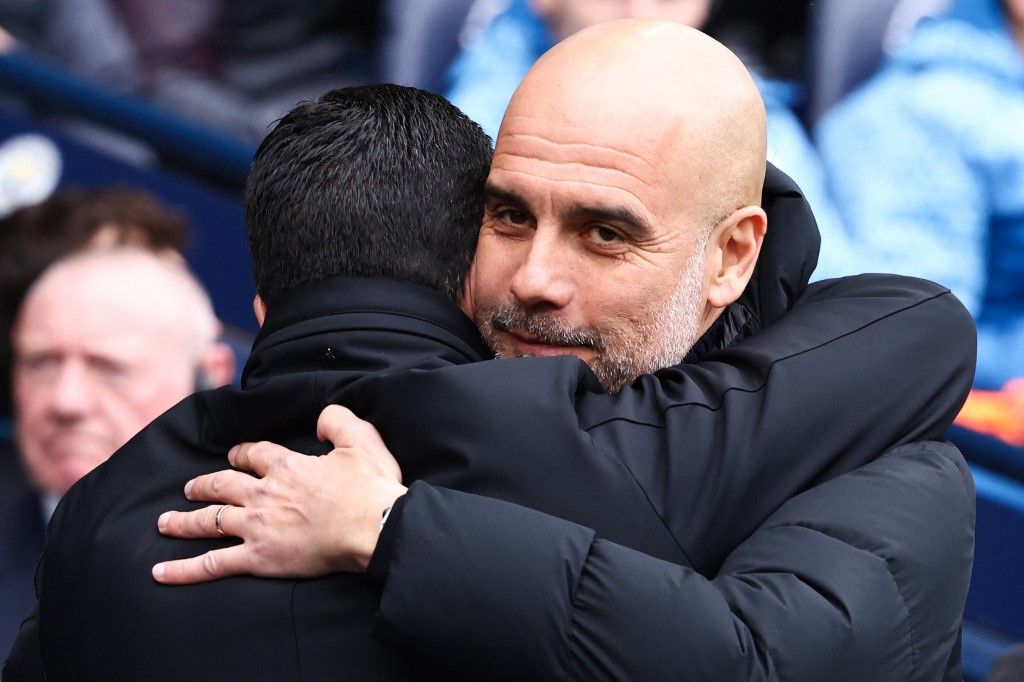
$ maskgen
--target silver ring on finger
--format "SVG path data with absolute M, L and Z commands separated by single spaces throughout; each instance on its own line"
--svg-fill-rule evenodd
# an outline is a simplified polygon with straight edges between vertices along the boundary
M 217 533 L 221 536 L 227 536 L 222 527 L 222 515 L 226 508 L 227 509 L 229 505 L 222 505 L 217 511 L 215 517 L 215 524 Z

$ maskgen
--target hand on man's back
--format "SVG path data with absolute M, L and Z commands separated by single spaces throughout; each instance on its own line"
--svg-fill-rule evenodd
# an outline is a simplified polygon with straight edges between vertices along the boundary
M 152 569 L 155 580 L 167 584 L 190 584 L 243 574 L 270 577 L 316 577 L 339 571 L 364 572 L 377 544 L 383 511 L 406 492 L 398 465 L 373 427 L 342 407 L 334 405 L 325 408 L 318 421 L 318 438 L 334 443 L 335 449 L 321 457 L 306 456 L 270 442 L 244 443 L 233 448 L 227 457 L 234 468 L 198 477 L 186 483 L 185 493 L 188 500 L 212 503 L 205 508 L 189 512 L 166 512 L 157 520 L 161 534 L 181 538 L 215 538 L 220 535 L 242 538 L 242 543 L 186 559 L 163 562 Z

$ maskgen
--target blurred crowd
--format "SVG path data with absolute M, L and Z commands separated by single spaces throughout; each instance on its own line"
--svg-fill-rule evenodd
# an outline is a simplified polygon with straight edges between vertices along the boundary
M 872 271 L 911 274 L 946 284 L 965 303 L 977 320 L 979 348 L 976 393 L 961 416 L 961 425 L 1024 448 L 1024 211 L 1024 0 L 775 0 L 237 0 L 0 0 L 0 51 L 25 48 L 102 87 L 143 97 L 170 111 L 252 144 L 262 138 L 270 124 L 301 99 L 357 82 L 392 81 L 442 92 L 494 137 L 507 103 L 526 70 L 553 44 L 585 26 L 626 16 L 656 17 L 702 28 L 727 44 L 748 64 L 766 104 L 769 129 L 769 160 L 796 179 L 814 209 L 823 237 L 816 279 Z M 177 254 L 185 243 L 185 225 L 153 198 L 128 191 L 89 193 L 70 191 L 4 218 L 0 232 L 0 334 L 3 413 L 11 415 L 7 389 L 13 377 L 18 453 L 29 483 L 15 495 L 10 456 L 0 457 L 0 502 L 21 505 L 0 517 L 8 536 L 0 549 L 8 576 L 17 557 L 30 557 L 40 547 L 44 519 L 73 480 L 107 456 L 150 419 L 197 386 L 221 385 L 232 378 L 231 359 L 217 347 L 209 302 Z M 163 342 L 158 367 L 147 367 L 156 340 L 186 328 L 179 353 Z M 160 312 L 152 306 L 155 290 L 180 292 L 184 304 Z M 100 251 L 117 260 L 118 278 L 96 276 L 111 262 L 94 260 Z M 0 658 L 14 634 L 0 623 Z M 31 597 L 28 584 L 22 594 L 3 597 L 16 605 Z M 133 393 L 142 386 L 167 388 L 141 397 Z

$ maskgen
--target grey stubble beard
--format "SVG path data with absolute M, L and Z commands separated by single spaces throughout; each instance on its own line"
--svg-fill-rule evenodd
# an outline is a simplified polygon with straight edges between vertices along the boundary
M 661 308 L 643 313 L 636 319 L 604 330 L 591 326 L 574 327 L 563 322 L 553 313 L 532 310 L 513 301 L 478 311 L 476 322 L 485 341 L 499 358 L 522 356 L 502 348 L 503 332 L 516 331 L 529 333 L 540 343 L 556 346 L 579 346 L 592 348 L 597 355 L 587 363 L 605 390 L 611 393 L 617 392 L 640 376 L 677 364 L 684 358 L 698 338 L 701 330 L 704 308 L 704 262 L 707 240 L 701 239 L 684 267 L 678 284 Z

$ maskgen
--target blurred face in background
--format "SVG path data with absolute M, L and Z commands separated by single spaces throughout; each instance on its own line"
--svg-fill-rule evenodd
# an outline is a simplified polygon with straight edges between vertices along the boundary
M 706 21 L 710 12 L 711 0 L 530 0 L 533 10 L 545 20 L 555 37 L 560 40 L 580 30 L 596 24 L 623 18 L 639 18 L 669 21 L 697 28 L 701 27 Z
M 1022 51 L 1024 51 L 1024 0 L 1005 0 L 1005 4 L 1008 17 L 1017 42 Z
M 1007 9 L 1012 21 L 1018 24 L 1024 23 L 1024 0 L 1005 0 Z
M 14 352 L 13 387 L 17 437 L 23 465 L 38 490 L 62 496 L 72 484 L 102 462 L 153 419 L 194 391 L 199 351 L 189 316 L 175 300 L 175 279 L 118 264 L 81 265 L 59 264 L 42 276 L 26 297 L 12 336 Z M 162 267 L 157 258 L 150 255 L 152 268 Z

